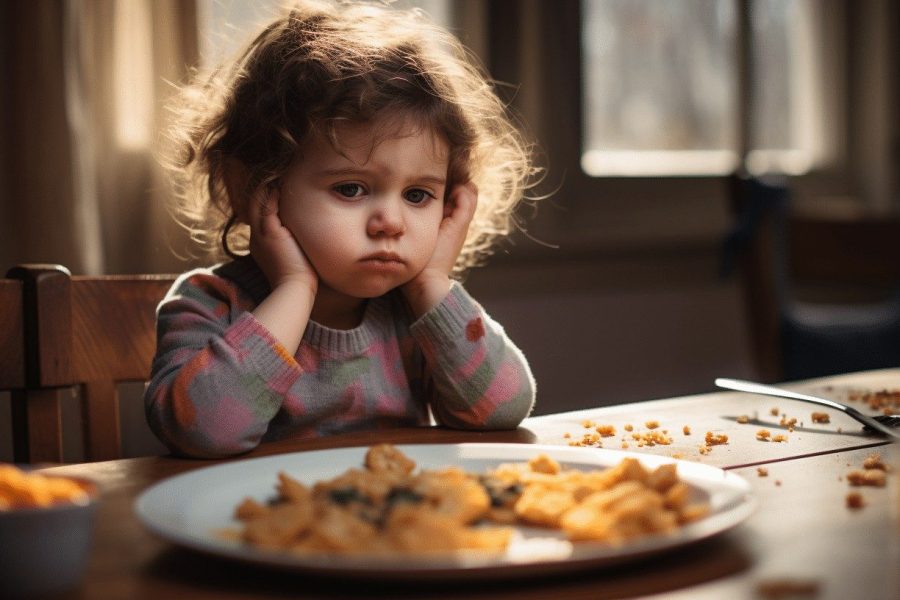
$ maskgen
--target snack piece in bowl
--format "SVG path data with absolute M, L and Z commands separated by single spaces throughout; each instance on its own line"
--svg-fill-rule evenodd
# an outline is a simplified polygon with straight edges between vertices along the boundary
M 89 499 L 89 493 L 81 483 L 74 480 L 58 477 L 50 477 L 36 473 L 28 473 L 10 464 L 0 464 L 0 511 L 24 508 L 38 508 L 66 502 L 80 504 L 86 503 Z
M 708 505 L 691 501 L 690 486 L 679 480 L 675 464 L 666 464 L 649 471 L 637 460 L 629 457 L 609 469 L 586 471 L 565 468 L 544 453 L 525 463 L 505 463 L 483 474 L 469 473 L 457 467 L 416 471 L 415 463 L 391 444 L 372 446 L 365 456 L 363 469 L 351 468 L 331 480 L 320 481 L 309 487 L 280 472 L 276 498 L 266 505 L 248 498 L 238 506 L 234 516 L 244 524 L 237 538 L 255 547 L 300 553 L 405 555 L 466 550 L 503 552 L 515 534 L 511 525 L 557 529 L 572 541 L 592 540 L 616 545 L 641 536 L 669 532 L 708 513 Z

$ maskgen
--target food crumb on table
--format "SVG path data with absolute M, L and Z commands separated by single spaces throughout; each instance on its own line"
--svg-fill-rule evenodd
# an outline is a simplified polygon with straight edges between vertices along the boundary
M 877 469 L 869 469 L 864 471 L 854 470 L 847 473 L 847 480 L 851 486 L 863 486 L 884 487 L 886 484 L 886 476 L 885 472 Z
M 758 477 L 767 477 L 768 475 L 768 469 L 764 467 L 757 467 L 757 473 Z
M 891 407 L 896 408 L 900 408 L 900 389 L 891 390 L 883 389 L 878 391 L 859 391 L 851 393 L 848 398 L 851 401 L 860 401 L 868 405 L 871 410 L 880 410 L 887 414 L 892 414 Z
M 820 585 L 817 581 L 811 580 L 779 579 L 772 579 L 759 582 L 756 588 L 756 592 L 759 597 L 770 599 L 792 598 L 805 597 L 814 597 L 819 594 Z
M 630 437 L 636 442 L 638 447 L 661 445 L 671 445 L 674 440 L 663 431 L 649 431 L 643 433 L 633 432 Z
M 820 412 L 811 412 L 811 418 L 813 423 L 826 424 L 830 423 L 830 416 L 828 413 Z
M 614 426 L 610 424 L 603 425 L 597 425 L 594 430 L 602 436 L 600 437 L 611 437 L 616 435 L 616 430 Z
M 781 419 L 779 424 L 783 427 L 787 427 L 790 432 L 793 432 L 794 428 L 798 421 L 798 419 L 793 417 L 789 419 L 784 414 Z
M 723 445 L 728 443 L 728 435 L 724 434 L 715 434 L 710 431 L 706 431 L 705 440 L 707 446 L 719 445 Z
M 846 507 L 852 510 L 858 510 L 864 508 L 866 504 L 863 496 L 858 492 L 851 492 L 847 494 L 845 502 L 846 502 Z
M 867 470 L 877 469 L 883 471 L 889 471 L 888 467 L 882 460 L 881 455 L 877 453 L 873 453 L 864 460 L 863 464 L 863 468 Z

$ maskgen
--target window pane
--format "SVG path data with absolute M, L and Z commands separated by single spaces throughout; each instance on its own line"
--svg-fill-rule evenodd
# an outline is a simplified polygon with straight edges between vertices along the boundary
M 786 25 L 792 8 L 797 3 L 781 0 L 757 0 L 753 5 L 752 14 L 754 81 L 753 123 L 755 128 L 753 146 L 757 148 L 778 149 L 790 149 L 790 89 L 789 80 L 792 58 Z
M 819 62 L 821 55 L 821 30 L 815 23 L 816 8 L 823 5 L 813 0 L 755 0 L 752 5 L 753 67 L 752 129 L 750 142 L 753 150 L 748 158 L 748 166 L 752 172 L 778 171 L 792 173 L 804 172 L 821 159 L 825 147 L 823 104 L 827 90 L 821 83 L 822 66 Z
M 728 172 L 735 164 L 734 148 L 737 121 L 734 115 L 736 82 L 735 54 L 734 50 L 736 18 L 734 0 L 583 0 L 583 28 L 585 141 L 583 167 L 591 175 Z

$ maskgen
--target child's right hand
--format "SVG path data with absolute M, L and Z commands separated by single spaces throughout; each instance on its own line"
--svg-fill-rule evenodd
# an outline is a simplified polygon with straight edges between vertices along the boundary
M 251 200 L 249 209 L 250 241 L 250 253 L 267 278 L 273 290 L 285 284 L 297 283 L 307 287 L 314 298 L 318 287 L 318 276 L 293 234 L 281 221 L 279 215 L 279 199 L 280 193 L 277 189 L 264 187 L 257 192 Z

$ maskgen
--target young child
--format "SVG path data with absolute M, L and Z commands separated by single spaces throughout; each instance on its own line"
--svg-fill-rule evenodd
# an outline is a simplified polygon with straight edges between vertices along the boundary
M 199 457 L 219 457 L 249 451 L 263 441 L 289 436 L 314 437 L 348 430 L 436 423 L 457 428 L 515 428 L 532 408 L 536 388 L 525 357 L 455 278 L 488 255 L 494 241 L 510 232 L 514 211 L 534 173 L 528 150 L 487 81 L 455 37 L 426 22 L 420 14 L 376 7 L 303 3 L 268 25 L 230 67 L 182 91 L 175 131 L 179 154 L 172 164 L 180 182 L 180 211 L 196 234 L 210 234 L 233 260 L 210 269 L 198 269 L 180 277 L 158 311 L 158 346 L 144 403 L 151 429 L 175 453 Z

